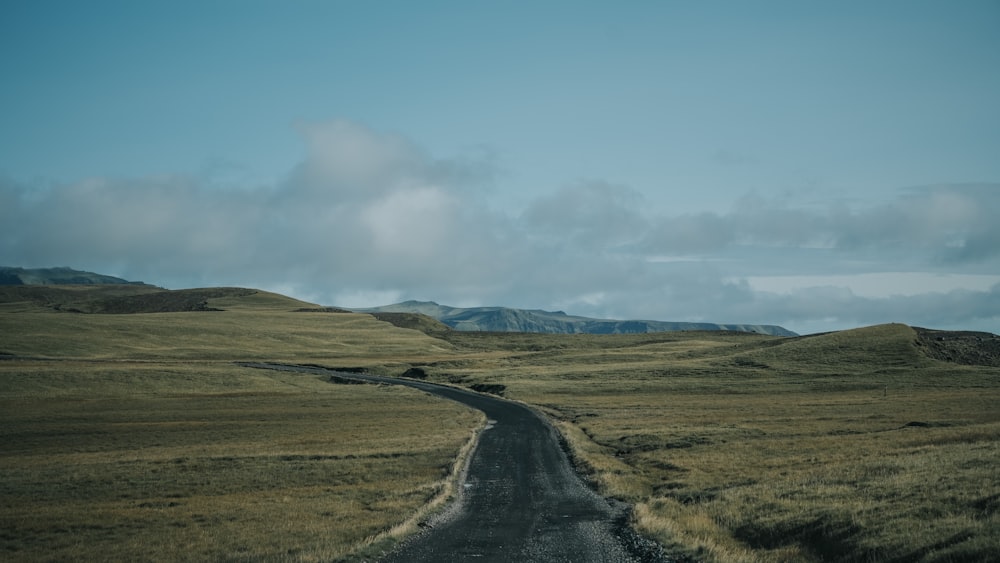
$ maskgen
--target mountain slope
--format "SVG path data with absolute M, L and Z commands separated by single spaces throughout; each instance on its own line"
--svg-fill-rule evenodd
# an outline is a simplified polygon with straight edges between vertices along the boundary
M 109 284 L 146 285 L 141 282 L 128 281 L 120 278 L 85 271 L 81 271 L 66 267 L 26 269 L 25 268 L 0 266 L 0 285 L 98 285 Z
M 315 305 L 284 296 L 254 289 L 224 287 L 171 290 L 140 284 L 121 285 L 115 284 L 90 284 L 86 285 L 14 285 L 0 286 L 0 312 L 50 311 L 69 313 L 124 314 L 200 311 L 214 311 L 236 309 L 259 309 L 296 310 Z
M 440 305 L 433 302 L 407 301 L 386 306 L 355 310 L 368 313 L 420 313 L 436 319 L 456 330 L 466 331 L 517 332 L 552 333 L 625 334 L 693 330 L 752 332 L 780 336 L 797 336 L 783 327 L 772 325 L 728 324 L 672 322 L 645 320 L 621 320 L 599 319 L 569 315 L 561 311 L 530 310 L 501 307 L 458 308 Z

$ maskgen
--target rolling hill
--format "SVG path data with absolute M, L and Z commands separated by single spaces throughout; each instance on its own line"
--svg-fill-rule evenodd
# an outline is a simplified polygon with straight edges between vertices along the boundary
M 100 314 L 127 314 L 212 311 L 250 306 L 256 308 L 288 310 L 311 310 L 314 305 L 281 295 L 252 289 L 223 287 L 171 290 L 140 284 L 89 284 L 85 285 L 14 285 L 0 286 L 0 312 L 20 312 L 46 310 L 54 312 Z
M 116 277 L 64 267 L 28 269 L 17 267 L 0 266 L 0 286 L 11 285 L 93 285 L 97 284 L 128 285 L 147 285 L 142 282 L 129 281 Z
M 434 318 L 455 330 L 464 331 L 584 334 L 630 334 L 677 331 L 723 331 L 752 332 L 777 336 L 797 336 L 793 332 L 776 325 L 729 324 L 656 321 L 652 320 L 622 320 L 600 319 L 569 315 L 561 311 L 556 312 L 499 307 L 455 308 L 428 301 L 407 301 L 400 303 L 373 308 L 353 309 L 358 312 L 379 314 L 384 313 L 409 313 L 422 314 Z
M 168 290 L 141 282 L 64 267 L 27 269 L 0 265 L 0 301 L 9 307 L 14 303 L 22 302 L 57 310 L 82 313 L 128 313 L 202 311 L 216 310 L 208 301 L 224 297 L 245 297 L 258 291 L 238 288 L 209 288 L 178 290 Z M 407 301 L 402 303 L 353 311 L 372 314 L 384 321 L 434 334 L 450 329 L 469 332 L 513 332 L 567 334 L 635 334 L 678 331 L 723 331 L 750 332 L 778 336 L 798 336 L 793 332 L 777 325 L 730 324 L 600 319 L 569 315 L 561 311 L 530 310 L 504 307 L 455 308 L 428 301 Z M 82 292 L 72 286 L 97 286 L 98 291 Z M 422 320 L 414 315 L 424 315 L 431 318 Z M 306 303 L 298 303 L 304 308 L 313 307 Z M 431 323 L 430 319 L 438 321 L 444 326 Z
M 983 332 L 933 330 L 892 323 L 796 337 L 765 336 L 760 326 L 589 319 L 553 312 L 500 308 L 460 309 L 429 302 L 410 302 L 411 312 L 351 313 L 260 290 L 223 287 L 177 290 L 122 283 L 21 284 L 0 286 L 0 408 L 10 445 L 0 497 L 0 550 L 27 560 L 143 559 L 154 549 L 166 558 L 216 560 L 289 558 L 336 560 L 416 510 L 438 483 L 476 420 L 447 405 L 385 387 L 330 385 L 338 380 L 247 368 L 247 362 L 295 363 L 426 379 L 504 396 L 533 406 L 550 419 L 601 492 L 634 503 L 637 526 L 668 550 L 723 562 L 789 560 L 993 561 L 997 550 L 998 489 L 995 478 L 1000 420 L 1000 336 Z M 557 329 L 577 334 L 467 331 L 493 318 L 515 328 Z M 663 326 L 713 330 L 638 334 Z M 191 521 L 202 531 L 203 545 L 187 541 Z M 300 536 L 273 527 L 274 520 L 294 522 Z M 578 334 L 594 327 L 628 334 Z

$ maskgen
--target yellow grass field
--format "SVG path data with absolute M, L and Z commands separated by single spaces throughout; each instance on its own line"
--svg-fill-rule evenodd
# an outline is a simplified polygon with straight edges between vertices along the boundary
M 238 367 L 231 361 L 248 358 L 327 362 L 364 366 L 449 354 L 448 345 L 415 332 L 396 328 L 363 315 L 291 312 L 275 296 L 262 303 L 234 303 L 231 311 L 124 315 L 86 315 L 31 311 L 0 313 L 0 351 L 21 357 L 0 360 L 0 552 L 6 561 L 99 560 L 199 561 L 254 560 L 327 561 L 346 557 L 373 542 L 414 526 L 413 516 L 436 498 L 447 496 L 456 457 L 483 422 L 480 412 L 396 386 L 334 385 L 315 376 Z
M 796 338 L 727 333 L 675 333 L 594 336 L 461 333 L 404 329 L 362 314 L 297 311 L 316 307 L 265 292 L 225 292 L 198 303 L 214 310 L 128 314 L 65 313 L 121 306 L 112 294 L 97 302 L 82 288 L 78 297 L 44 293 L 0 304 L 0 539 L 0 551 L 7 560 L 337 560 L 362 558 L 412 527 L 422 506 L 448 495 L 448 474 L 482 422 L 480 414 L 411 390 L 384 386 L 331 384 L 316 376 L 242 368 L 233 361 L 262 360 L 358 368 L 395 376 L 417 365 L 433 380 L 459 385 L 486 384 L 547 414 L 564 434 L 582 471 L 602 492 L 634 503 L 635 526 L 675 552 L 703 561 L 993 561 L 1000 550 L 1000 367 L 937 360 L 915 329 L 898 324 Z M 427 329 L 431 324 L 394 317 L 395 323 Z M 146 300 L 136 305 L 149 309 L 161 304 Z
M 1000 550 L 1000 369 L 939 362 L 921 353 L 914 330 L 900 324 L 794 339 L 703 333 L 597 337 L 591 336 L 509 337 L 505 348 L 511 353 L 467 377 L 468 370 L 443 370 L 442 378 L 505 384 L 506 396 L 541 406 L 557 423 L 601 491 L 636 504 L 635 521 L 641 531 L 679 552 L 704 561 L 994 561 Z M 483 335 L 456 335 L 450 339 L 456 346 L 483 347 Z

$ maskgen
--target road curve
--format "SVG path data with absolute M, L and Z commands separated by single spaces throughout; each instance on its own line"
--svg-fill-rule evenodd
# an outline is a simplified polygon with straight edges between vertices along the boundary
M 555 430 L 535 412 L 521 404 L 460 389 L 419 381 L 339 373 L 311 367 L 245 363 L 246 366 L 329 374 L 372 382 L 406 385 L 483 411 L 490 422 L 481 435 L 469 462 L 464 482 L 460 484 L 461 493 L 453 506 L 420 533 L 408 538 L 383 559 L 382 563 L 455 562 L 649 562 L 670 561 L 654 543 L 642 539 L 627 525 L 628 507 L 622 503 L 602 498 L 586 486 L 572 468 Z

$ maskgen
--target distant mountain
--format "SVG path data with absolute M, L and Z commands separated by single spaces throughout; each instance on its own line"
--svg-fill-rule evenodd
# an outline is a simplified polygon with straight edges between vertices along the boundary
M 368 313 L 414 313 L 426 315 L 436 319 L 455 330 L 466 331 L 609 334 L 642 333 L 693 330 L 753 332 L 778 336 L 797 336 L 797 334 L 779 326 L 773 325 L 727 324 L 653 321 L 649 320 L 620 320 L 598 319 L 568 315 L 560 310 L 555 312 L 498 307 L 459 308 L 440 305 L 433 302 L 408 301 L 401 303 L 379 307 L 353 310 Z
M 76 270 L 66 267 L 28 269 L 17 267 L 0 266 L 0 285 L 78 285 L 111 284 L 146 285 L 141 282 L 134 282 L 111 276 Z

